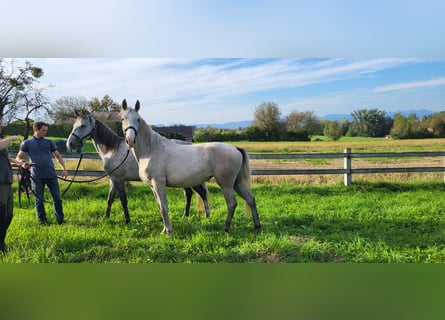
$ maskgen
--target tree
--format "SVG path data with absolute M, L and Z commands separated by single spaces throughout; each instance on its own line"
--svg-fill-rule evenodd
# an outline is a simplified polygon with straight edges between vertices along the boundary
M 387 112 L 376 109 L 362 109 L 351 112 L 353 119 L 350 130 L 352 136 L 373 137 L 383 137 L 390 132 L 393 122 L 392 118 L 386 115 Z
M 105 95 L 100 101 L 98 97 L 93 97 L 89 103 L 90 111 L 93 112 L 107 112 L 118 111 L 120 110 L 120 106 L 118 103 L 114 102 L 112 98 L 108 95 Z
M 408 118 L 404 117 L 400 112 L 395 114 L 394 119 L 393 126 L 391 130 L 391 135 L 392 137 L 401 139 L 408 138 L 411 136 L 413 129 L 413 122 L 417 120 L 415 115 L 414 113 L 412 117 Z
M 302 112 L 292 111 L 286 118 L 286 127 L 288 131 L 292 131 L 296 132 L 301 131 L 307 131 L 309 135 L 313 135 L 321 132 L 321 125 L 314 112 L 312 111 L 306 111 Z
M 23 112 L 20 113 L 24 115 L 23 119 L 19 117 L 21 116 L 17 116 L 17 119 L 25 123 L 25 129 L 23 133 L 24 139 L 28 139 L 29 135 L 32 134 L 32 126 L 33 122 L 30 117 L 33 112 L 37 116 L 43 108 L 44 113 L 50 114 L 48 107 L 49 103 L 46 96 L 44 96 L 42 92 L 43 88 L 29 93 L 19 93 L 16 97 L 19 102 L 15 103 L 23 106 Z
M 42 91 L 43 89 L 36 86 L 39 78 L 44 74 L 43 69 L 33 66 L 29 61 L 25 61 L 24 66 L 18 66 L 16 59 L 6 59 L 0 58 L 0 121 L 8 123 L 21 114 L 22 112 L 26 113 L 31 110 L 35 111 L 46 104 L 40 104 L 43 100 L 39 102 L 32 96 L 39 95 L 43 96 Z M 27 111 L 24 111 L 24 101 L 28 102 L 27 107 Z M 36 105 L 32 106 L 33 101 L 38 103 Z
M 65 96 L 56 100 L 52 107 L 51 111 L 49 113 L 53 120 L 55 124 L 58 124 L 70 122 L 73 118 L 76 110 L 89 110 L 89 104 L 88 100 L 84 97 L 80 96 L 76 97 Z
M 324 136 L 326 136 L 333 139 L 335 141 L 339 139 L 342 135 L 342 126 L 339 121 L 333 120 L 335 121 L 330 121 L 326 122 L 324 130 Z
M 265 134 L 266 140 L 280 140 L 280 137 L 284 130 L 284 123 L 281 119 L 281 112 L 277 104 L 270 102 L 264 102 L 255 108 L 254 115 L 254 119 L 251 126 L 257 128 Z
M 345 136 L 348 132 L 350 128 L 351 124 L 352 123 L 345 118 L 343 118 L 341 122 L 342 134 L 342 136 Z

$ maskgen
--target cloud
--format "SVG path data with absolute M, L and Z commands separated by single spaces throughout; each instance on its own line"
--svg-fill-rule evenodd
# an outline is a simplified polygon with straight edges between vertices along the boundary
M 339 89 L 336 85 L 349 83 L 345 80 L 359 80 L 371 77 L 381 71 L 420 62 L 412 59 L 235 59 L 182 59 L 127 58 L 123 59 L 31 59 L 34 64 L 43 68 L 45 72 L 45 81 L 55 85 L 47 92 L 53 100 L 65 96 L 101 97 L 108 94 L 119 103 L 124 97 L 131 104 L 139 98 L 150 123 L 191 123 L 199 121 L 212 122 L 251 118 L 255 106 L 266 100 L 277 102 L 286 109 L 303 105 L 320 113 L 354 101 L 355 105 L 360 101 L 360 97 L 351 98 L 351 93 L 359 90 L 358 95 L 362 95 L 366 92 L 353 87 Z M 319 84 L 323 85 L 330 84 L 331 93 L 317 89 Z
M 373 90 L 376 92 L 384 92 L 402 90 L 414 89 L 423 87 L 427 87 L 440 86 L 445 85 L 445 78 L 439 78 L 437 79 L 428 80 L 424 81 L 420 81 L 401 83 L 383 86 L 378 87 Z
M 156 102 L 168 101 L 190 97 L 212 96 L 221 98 L 252 93 L 260 91 L 300 87 L 318 83 L 354 78 L 384 69 L 401 65 L 411 61 L 404 59 L 382 59 L 360 60 L 336 59 L 209 59 L 199 60 L 177 59 L 150 59 L 47 59 L 43 61 L 45 72 L 56 86 L 56 90 L 62 90 L 68 92 L 97 96 L 106 91 L 135 92 L 147 99 Z M 38 60 L 35 65 L 40 65 Z

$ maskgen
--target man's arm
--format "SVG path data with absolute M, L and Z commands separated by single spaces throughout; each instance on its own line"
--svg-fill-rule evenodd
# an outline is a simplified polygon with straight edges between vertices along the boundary
M 22 159 L 27 156 L 27 153 L 23 151 L 20 150 L 17 154 L 16 156 L 16 160 L 20 161 L 24 160 Z
M 65 165 L 64 160 L 61 154 L 57 151 L 57 150 L 53 152 L 54 157 L 55 155 L 56 160 L 63 170 L 62 173 L 62 177 L 65 178 L 67 177 L 67 171 Z
M 9 159 L 12 166 L 13 165 L 22 166 L 23 168 L 28 169 L 33 165 L 30 162 L 26 161 L 23 160 L 23 158 L 27 156 L 27 153 L 23 151 L 20 150 L 17 154 L 15 159 L 10 157 Z
M 0 150 L 7 148 L 10 143 L 10 142 L 15 141 L 20 141 L 20 138 L 17 136 L 12 136 L 2 139 L 0 139 Z
M 14 166 L 22 167 L 26 169 L 29 169 L 32 165 L 31 163 L 27 162 L 20 161 L 14 158 L 10 157 L 9 158 L 10 164 Z

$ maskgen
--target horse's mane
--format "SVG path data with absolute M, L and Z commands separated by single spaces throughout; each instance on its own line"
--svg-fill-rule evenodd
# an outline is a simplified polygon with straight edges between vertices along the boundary
M 165 140 L 165 141 L 169 141 L 170 140 L 166 138 L 151 128 L 151 126 L 142 118 L 140 118 L 140 130 L 139 134 L 145 134 L 150 142 L 150 145 L 154 146 L 155 145 L 159 142 Z
M 106 152 L 113 150 L 118 150 L 119 146 L 124 142 L 124 138 L 119 136 L 112 130 L 107 126 L 99 120 L 95 119 L 96 124 L 95 131 L 93 137 L 96 143 L 100 145 L 105 147 Z

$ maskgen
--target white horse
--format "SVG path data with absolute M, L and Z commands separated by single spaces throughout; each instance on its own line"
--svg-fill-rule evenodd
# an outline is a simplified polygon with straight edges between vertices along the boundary
M 125 181 L 139 181 L 138 165 L 132 153 L 127 154 L 128 149 L 123 138 L 119 136 L 107 126 L 99 120 L 87 114 L 76 111 L 76 121 L 74 122 L 72 131 L 69 136 L 66 143 L 68 151 L 75 150 L 82 147 L 87 139 L 90 137 L 103 162 L 105 172 L 109 172 L 110 186 L 107 201 L 107 206 L 104 218 L 109 218 L 112 205 L 117 192 L 118 193 L 124 213 L 126 223 L 130 222 L 125 185 Z M 184 192 L 186 197 L 186 203 L 183 216 L 185 217 L 189 215 L 191 200 L 193 194 L 192 189 L 196 191 L 200 196 L 201 202 L 204 208 L 206 217 L 210 215 L 208 203 L 208 190 L 206 184 L 205 183 L 189 188 L 184 188 Z M 191 144 L 187 142 L 179 140 L 171 140 L 176 143 L 183 144 Z
M 184 188 L 199 185 L 214 177 L 224 196 L 228 210 L 228 215 L 224 227 L 225 232 L 229 231 L 231 223 L 237 203 L 234 194 L 234 190 L 244 199 L 251 211 L 253 220 L 255 233 L 259 232 L 261 228 L 255 200 L 250 188 L 250 167 L 248 155 L 244 149 L 223 143 L 207 143 L 195 145 L 179 145 L 156 133 L 139 115 L 140 104 L 137 100 L 134 109 L 128 108 L 125 98 L 122 103 L 122 126 L 127 145 L 132 151 L 139 164 L 139 175 L 142 181 L 150 185 L 159 206 L 163 220 L 163 233 L 169 233 L 173 231 L 172 225 L 169 218 L 166 191 L 166 187 L 177 187 Z

